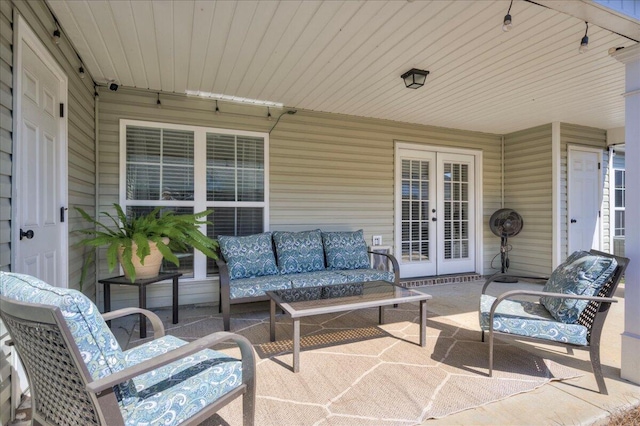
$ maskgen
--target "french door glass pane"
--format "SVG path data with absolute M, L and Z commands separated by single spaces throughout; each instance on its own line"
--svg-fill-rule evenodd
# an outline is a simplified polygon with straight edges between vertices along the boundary
M 424 261 L 429 259 L 429 207 L 430 203 L 429 194 L 429 161 L 402 159 L 402 180 L 401 184 L 402 192 L 401 214 L 402 222 L 401 226 L 402 232 L 402 262 Z
M 444 259 L 461 259 L 469 257 L 469 193 L 469 168 L 467 164 L 457 163 L 444 163 Z

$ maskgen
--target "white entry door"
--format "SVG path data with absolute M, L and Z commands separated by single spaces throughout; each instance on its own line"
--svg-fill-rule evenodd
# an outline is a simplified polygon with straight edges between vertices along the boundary
M 406 149 L 399 149 L 396 166 L 396 244 L 401 277 L 431 276 L 475 271 L 475 157 L 471 155 L 452 153 Z
M 568 254 L 578 250 L 601 249 L 601 228 L 600 224 L 601 194 L 601 172 L 600 168 L 602 152 L 597 150 L 569 147 L 568 154 Z
M 14 165 L 15 186 L 14 197 L 13 245 L 14 249 L 13 270 L 37 277 L 54 286 L 67 287 L 67 230 L 66 213 L 67 193 L 66 121 L 60 105 L 66 103 L 67 82 L 63 72 L 24 21 L 20 18 L 18 31 L 19 37 L 18 49 L 16 53 L 18 80 L 16 93 L 18 100 Z

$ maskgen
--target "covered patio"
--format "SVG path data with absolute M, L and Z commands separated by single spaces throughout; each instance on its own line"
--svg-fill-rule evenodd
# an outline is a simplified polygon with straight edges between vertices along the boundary
M 547 275 L 574 250 L 593 248 L 613 253 L 615 237 L 625 236 L 625 256 L 631 258 L 620 302 L 606 322 L 603 362 L 611 396 L 595 395 L 589 374 L 433 422 L 509 424 L 534 418 L 542 422 L 592 422 L 617 408 L 638 402 L 640 335 L 640 172 L 633 165 L 640 160 L 640 3 L 636 1 L 206 1 L 131 1 L 10 0 L 1 4 L 1 116 L 0 269 L 37 275 L 55 286 L 79 289 L 103 307 L 103 292 L 98 280 L 118 274 L 107 269 L 104 250 L 85 268 L 88 252 L 77 244 L 82 237 L 75 231 L 86 227 L 75 206 L 97 215 L 118 203 L 131 211 L 158 206 L 191 212 L 213 209 L 208 236 L 308 230 L 362 231 L 368 244 L 385 247 L 399 259 L 402 279 L 410 283 L 456 274 L 486 276 L 500 269 L 501 240 L 490 231 L 489 217 L 503 206 L 516 210 L 524 219 L 523 231 L 509 241 L 510 272 Z M 179 270 L 181 310 L 203 304 L 213 315 L 220 296 L 217 269 L 199 252 L 185 253 Z M 478 281 L 423 288 L 435 296 L 430 311 L 477 331 Z M 420 181 L 420 211 L 413 211 L 404 191 L 404 170 L 431 170 Z M 463 219 L 448 217 L 447 182 L 453 170 L 464 170 L 458 202 Z M 540 352 L 589 373 L 581 353 L 571 356 L 528 344 L 527 351 Z M 148 306 L 159 310 L 171 304 L 170 284 L 160 284 L 148 294 Z M 112 309 L 136 305 L 137 291 L 122 287 L 112 291 Z M 626 187 L 619 188 L 613 176 L 617 143 L 624 143 Z M 19 401 L 0 391 L 0 422 L 5 424 Z M 0 368 L 0 380 L 17 395 L 20 380 L 10 368 Z M 411 89 L 401 77 L 412 68 L 427 76 L 423 86 Z M 559 404 L 569 394 L 580 408 L 574 418 Z M 626 196 L 622 226 L 614 196 L 623 190 Z M 27 105 L 40 98 L 44 108 L 33 117 Z M 3 346 L 3 365 L 13 364 L 11 351 Z M 31 143 L 35 139 L 52 142 L 42 149 Z M 540 418 L 539 407 L 558 407 Z M 501 29 L 508 14 L 513 27 Z

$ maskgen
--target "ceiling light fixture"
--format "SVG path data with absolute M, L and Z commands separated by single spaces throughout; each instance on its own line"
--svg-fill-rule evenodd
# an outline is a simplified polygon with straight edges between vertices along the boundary
M 53 41 L 56 45 L 60 43 L 61 32 L 60 31 L 58 28 L 56 28 L 53 33 L 52 39 Z
M 587 33 L 588 35 L 588 22 L 585 22 L 586 26 L 585 34 L 581 40 L 580 46 L 579 49 L 579 53 L 585 53 L 588 49 L 589 39 Z
M 81 79 L 84 79 L 85 77 L 85 71 L 83 67 L 84 66 L 80 66 L 78 70 L 79 75 Z
M 416 89 L 423 86 L 425 84 L 426 78 L 430 71 L 421 70 L 414 68 L 401 75 L 401 77 L 404 81 L 407 88 Z
M 511 0 L 511 2 L 507 13 L 504 18 L 503 23 L 502 29 L 505 33 L 511 30 L 513 26 L 512 19 L 512 15 L 511 17 L 510 12 L 513 2 L 513 0 Z
M 216 105 L 215 109 L 215 113 L 216 115 L 220 115 L 220 110 L 218 106 L 218 100 L 215 100 L 215 105 Z
M 162 106 L 161 101 L 159 96 L 159 92 L 158 91 L 157 98 L 157 103 L 156 101 L 157 108 L 162 108 Z

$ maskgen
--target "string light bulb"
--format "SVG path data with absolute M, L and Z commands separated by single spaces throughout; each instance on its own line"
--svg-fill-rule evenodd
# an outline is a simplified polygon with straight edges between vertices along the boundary
M 585 34 L 581 40 L 580 46 L 579 49 L 579 53 L 585 53 L 588 49 L 589 39 L 587 34 L 588 32 L 588 22 L 585 22 L 586 26 Z
M 268 121 L 272 121 L 272 116 L 270 112 L 270 108 L 268 107 L 267 106 L 267 110 L 268 112 L 267 117 Z
M 85 71 L 83 67 L 84 66 L 80 66 L 78 70 L 79 75 L 81 79 L 84 79 L 85 77 Z
M 218 106 L 218 100 L 215 101 L 216 106 L 215 109 L 215 113 L 216 115 L 220 115 L 220 110 Z
M 507 32 L 511 30 L 513 26 L 512 17 L 510 14 L 510 12 L 513 2 L 513 0 L 511 0 L 511 2 L 507 13 L 504 18 L 503 22 L 502 31 Z
M 57 28 L 56 28 L 53 33 L 52 39 L 53 41 L 56 45 L 60 43 L 60 39 L 61 35 L 60 30 Z
M 157 100 L 156 104 L 158 109 L 162 108 L 161 99 L 160 101 L 159 92 L 157 95 Z

